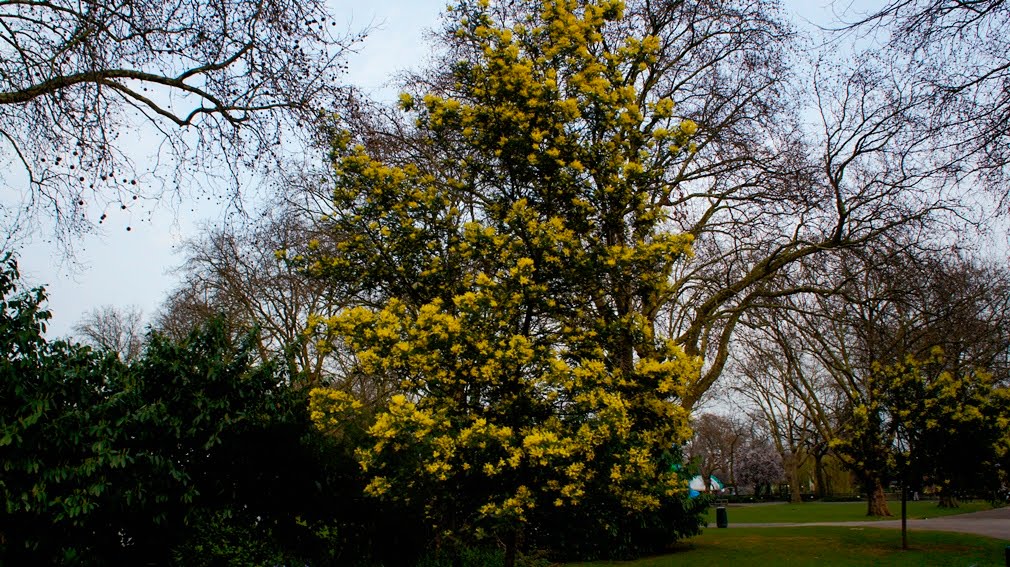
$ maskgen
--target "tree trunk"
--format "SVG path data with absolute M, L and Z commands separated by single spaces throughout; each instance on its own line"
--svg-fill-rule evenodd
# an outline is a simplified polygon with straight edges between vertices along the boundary
M 907 525 L 907 496 L 908 492 L 907 481 L 902 481 L 901 508 L 901 522 L 902 544 L 902 550 L 908 550 Z
M 876 478 L 868 482 L 869 487 L 868 494 L 868 507 L 867 516 L 891 516 L 884 492 L 884 488 L 880 479 Z
M 814 456 L 815 493 L 816 497 L 819 499 L 823 499 L 828 493 L 828 483 L 823 461 L 824 455 L 818 452 Z
M 520 536 L 520 528 L 517 527 L 509 530 L 505 536 L 505 544 L 504 567 L 515 567 L 517 559 Z
M 940 494 L 939 502 L 938 503 L 938 507 L 943 508 L 959 508 L 959 501 L 955 495 L 948 491 L 944 490 Z
M 801 487 L 799 480 L 799 460 L 794 453 L 790 453 L 783 459 L 787 474 L 790 492 L 790 503 L 802 503 Z

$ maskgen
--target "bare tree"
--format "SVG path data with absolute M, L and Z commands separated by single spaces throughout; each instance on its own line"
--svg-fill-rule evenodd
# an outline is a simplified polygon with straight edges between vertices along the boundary
M 85 343 L 95 348 L 115 353 L 125 362 L 130 362 L 139 357 L 143 349 L 144 341 L 143 316 L 142 311 L 134 306 L 120 309 L 110 305 L 106 305 L 87 312 L 75 326 L 74 331 L 79 334 Z
M 5 197 L 0 209 L 9 235 L 44 212 L 53 216 L 63 237 L 89 227 L 88 206 L 126 205 L 139 196 L 157 197 L 164 187 L 175 188 L 204 174 L 233 180 L 251 168 L 269 165 L 292 136 L 340 105 L 347 94 L 339 79 L 342 53 L 356 40 L 339 27 L 322 0 L 139 0 L 34 2 L 2 0 L 0 10 L 0 155 L 17 163 L 2 176 L 6 185 L 24 188 L 20 203 Z M 145 127 L 156 141 L 155 172 L 144 173 L 135 166 L 133 128 Z
M 792 296 L 785 305 L 751 311 L 743 322 L 745 329 L 736 342 L 730 368 L 731 377 L 729 390 L 735 403 L 757 413 L 784 465 L 793 493 L 799 489 L 799 468 L 812 458 L 816 494 L 823 496 L 830 490 L 825 461 L 831 453 L 830 443 L 836 436 L 842 401 L 835 383 L 810 352 L 801 330 L 802 313 L 810 306 L 809 297 Z
M 735 329 L 750 309 L 785 305 L 780 300 L 796 294 L 835 292 L 815 268 L 824 258 L 841 251 L 881 245 L 915 234 L 924 242 L 964 211 L 955 196 L 959 190 L 956 164 L 937 159 L 931 150 L 930 139 L 917 129 L 914 112 L 921 102 L 921 93 L 912 86 L 894 83 L 875 65 L 855 69 L 819 67 L 810 92 L 819 115 L 821 132 L 806 132 L 800 125 L 790 126 L 792 114 L 780 115 L 772 127 L 752 125 L 762 137 L 743 146 L 721 138 L 726 130 L 716 130 L 711 136 L 711 148 L 700 147 L 681 202 L 688 214 L 673 220 L 695 237 L 695 258 L 675 268 L 665 309 L 668 334 L 691 353 L 706 356 L 706 369 L 684 399 L 690 408 L 717 380 L 728 362 Z M 710 169 L 716 164 L 726 164 L 714 175 Z
M 785 476 L 781 454 L 776 450 L 762 417 L 744 413 L 738 417 L 711 413 L 701 413 L 692 420 L 694 435 L 685 449 L 690 460 L 698 466 L 706 487 L 710 489 L 711 477 L 714 475 L 722 479 L 725 484 L 735 486 L 753 486 L 756 495 L 762 486 L 780 482 Z
M 330 236 L 313 227 L 312 220 L 302 212 L 283 207 L 264 215 L 256 225 L 205 229 L 201 235 L 189 241 L 184 251 L 186 258 L 180 269 L 182 283 L 167 299 L 154 324 L 156 330 L 177 336 L 184 336 L 195 326 L 211 317 L 222 316 L 238 333 L 254 327 L 260 330 L 259 350 L 262 359 L 285 358 L 310 386 L 339 379 L 360 390 L 365 400 L 371 397 L 365 392 L 374 385 L 359 383 L 358 376 L 345 372 L 339 349 L 321 348 L 306 334 L 310 316 L 326 318 L 346 305 L 345 295 L 324 281 L 312 278 L 294 263 L 285 258 L 285 250 L 311 241 L 313 248 L 329 247 Z
M 697 464 L 706 487 L 710 489 L 710 478 L 714 475 L 721 477 L 726 484 L 736 484 L 736 469 L 739 453 L 748 439 L 748 430 L 744 423 L 726 416 L 713 413 L 704 413 L 695 417 L 692 422 L 694 435 L 687 447 L 687 456 Z
M 888 0 L 883 7 L 865 14 L 846 13 L 852 23 L 843 28 L 847 31 L 881 37 L 884 45 L 872 45 L 870 49 L 885 51 L 888 59 L 895 62 L 894 70 L 921 87 L 928 96 L 919 110 L 923 131 L 931 132 L 937 152 L 956 157 L 961 166 L 961 175 L 974 175 L 1003 200 L 1004 212 L 1009 194 L 1005 181 L 1010 170 L 1010 76 L 1010 4 L 1003 0 L 952 1 L 948 0 Z
M 753 411 L 767 433 L 769 441 L 779 456 L 790 487 L 790 498 L 793 503 L 802 502 L 800 472 L 809 459 L 825 453 L 831 437 L 825 430 L 825 425 L 830 423 L 830 417 L 818 422 L 818 412 L 830 403 L 829 390 L 825 386 L 821 370 L 801 348 L 802 340 L 795 329 L 785 322 L 789 314 L 765 310 L 750 313 L 745 324 L 754 326 L 735 340 L 735 351 L 731 374 L 735 380 L 731 390 L 737 403 L 746 411 Z

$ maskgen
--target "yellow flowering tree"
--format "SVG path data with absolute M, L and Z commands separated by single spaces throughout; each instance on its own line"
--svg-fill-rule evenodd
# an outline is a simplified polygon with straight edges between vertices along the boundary
M 339 345 L 356 354 L 357 371 L 399 384 L 399 392 L 376 411 L 358 460 L 370 478 L 367 493 L 423 505 L 442 545 L 493 535 L 506 542 L 506 563 L 511 563 L 523 539 L 532 546 L 550 537 L 553 548 L 572 554 L 633 553 L 643 549 L 643 533 L 659 534 L 659 546 L 698 528 L 697 514 L 685 503 L 686 487 L 680 470 L 680 447 L 689 437 L 688 414 L 679 402 L 701 364 L 657 331 L 661 309 L 670 299 L 671 269 L 691 252 L 691 236 L 666 230 L 680 165 L 691 153 L 698 124 L 677 114 L 671 95 L 649 87 L 661 71 L 659 36 L 642 33 L 619 0 L 551 0 L 494 6 L 485 1 L 464 0 L 452 6 L 446 52 L 455 59 L 445 70 L 399 98 L 398 138 L 349 130 L 334 134 L 335 206 L 326 219 L 336 237 L 332 250 L 309 244 L 303 256 L 309 272 L 340 284 L 362 304 L 330 318 L 313 317 L 310 329 L 323 349 Z M 360 409 L 352 393 L 318 389 L 312 396 L 312 417 L 320 428 L 339 433 Z M 568 525 L 580 535 L 558 537 Z
M 1007 481 L 1006 467 L 1010 462 L 1010 390 L 999 385 L 992 374 L 980 369 L 958 367 L 948 362 L 938 346 L 926 357 L 921 359 L 910 356 L 889 365 L 874 364 L 871 376 L 866 380 L 866 392 L 862 402 L 852 408 L 845 420 L 835 448 L 853 467 L 857 474 L 876 475 L 878 480 L 890 476 L 918 490 L 930 487 L 938 489 L 941 496 L 940 506 L 957 506 L 957 496 L 966 494 L 995 496 Z

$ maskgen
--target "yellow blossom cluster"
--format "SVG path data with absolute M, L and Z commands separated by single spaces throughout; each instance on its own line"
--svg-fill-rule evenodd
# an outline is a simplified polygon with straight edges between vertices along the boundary
M 683 148 L 692 148 L 690 141 L 698 133 L 698 124 L 690 119 L 677 120 L 673 117 L 674 103 L 668 95 L 642 99 L 641 78 L 657 64 L 663 45 L 657 36 L 613 38 L 604 38 L 607 24 L 623 17 L 624 5 L 620 0 L 582 1 L 560 0 L 542 2 L 535 18 L 509 27 L 498 26 L 492 7 L 465 1 L 453 8 L 461 16 L 457 35 L 461 42 L 473 44 L 477 57 L 462 64 L 457 83 L 459 93 L 425 93 L 417 124 L 439 131 L 459 133 L 478 155 L 492 155 L 522 168 L 514 173 L 567 183 L 593 182 L 597 190 L 626 196 L 627 184 L 641 186 L 660 163 L 665 170 Z M 402 95 L 401 108 L 414 109 L 416 105 L 411 95 Z
M 332 388 L 315 388 L 309 392 L 309 406 L 310 418 L 317 428 L 325 432 L 333 432 L 341 427 L 345 423 L 348 413 L 362 409 L 362 403 L 351 394 L 345 391 Z
M 480 512 L 487 517 L 522 519 L 528 506 L 540 501 L 556 506 L 581 502 L 600 460 L 622 475 L 607 486 L 632 509 L 655 508 L 660 498 L 681 490 L 677 475 L 661 469 L 658 452 L 687 438 L 687 414 L 670 397 L 689 374 L 698 371 L 698 362 L 688 357 L 640 361 L 633 377 L 621 377 L 601 359 L 566 361 L 559 351 L 538 343 L 535 337 L 511 332 L 525 304 L 500 295 L 508 280 L 486 280 L 448 306 L 438 301 L 424 305 L 412 314 L 397 301 L 378 311 L 354 307 L 325 323 L 354 346 L 362 369 L 399 377 L 403 390 L 416 393 L 414 402 L 401 395 L 393 396 L 384 412 L 377 415 L 368 433 L 374 442 L 357 453 L 363 468 L 376 476 L 368 492 L 384 496 L 392 486 L 409 492 L 426 483 L 454 484 L 476 475 L 492 478 L 541 478 L 541 484 L 527 483 L 524 495 L 506 485 L 488 494 Z M 322 390 L 313 393 L 312 418 L 320 428 L 335 426 L 344 411 L 359 406 L 343 392 Z M 515 414 L 517 404 L 538 407 L 565 407 L 565 412 L 582 417 L 571 423 L 558 417 L 522 425 L 525 417 Z M 635 401 L 622 395 L 617 385 L 630 379 L 650 385 L 649 397 Z M 662 430 L 640 431 L 632 416 L 647 409 L 663 420 Z M 518 284 L 534 273 L 533 261 L 521 257 L 507 274 Z M 415 464 L 409 469 L 401 468 L 405 454 Z

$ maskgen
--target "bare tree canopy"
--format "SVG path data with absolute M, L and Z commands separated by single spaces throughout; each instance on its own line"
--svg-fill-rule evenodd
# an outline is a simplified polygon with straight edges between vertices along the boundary
M 188 241 L 184 249 L 185 263 L 177 270 L 182 280 L 180 286 L 169 295 L 153 322 L 153 327 L 159 332 L 180 340 L 215 316 L 222 316 L 234 334 L 246 333 L 249 328 L 259 327 L 257 350 L 263 362 L 283 356 L 309 383 L 318 384 L 333 376 L 338 353 L 320 351 L 304 334 L 310 314 L 330 316 L 344 306 L 342 298 L 323 281 L 311 278 L 278 256 L 278 252 L 286 249 L 299 239 L 307 237 L 325 242 L 326 237 L 313 226 L 311 216 L 304 212 L 280 208 L 263 215 L 255 226 L 205 227 L 199 235 Z
M 883 38 L 886 56 L 897 72 L 914 81 L 929 94 L 929 99 L 920 109 L 923 119 L 922 126 L 934 131 L 938 149 L 959 156 L 963 174 L 975 174 L 1005 202 L 1010 194 L 1005 183 L 1010 165 L 1010 51 L 1010 4 L 1003 0 L 890 0 L 881 8 L 857 19 L 846 30 L 876 34 Z
M 341 55 L 354 40 L 330 17 L 324 0 L 58 0 L 46 1 L 0 0 L 0 156 L 11 164 L 0 179 L 10 187 L 24 187 L 20 203 L 0 200 L 0 215 L 7 231 L 22 229 L 42 212 L 53 217 L 62 236 L 78 233 L 92 223 L 86 217 L 89 205 L 128 202 L 135 196 L 155 196 L 203 173 L 233 178 L 240 171 L 265 164 L 293 130 L 319 120 L 322 110 L 332 110 L 343 91 L 339 81 Z M 144 124 L 155 134 L 151 158 L 157 162 L 152 176 L 139 171 L 133 130 Z
M 143 316 L 141 310 L 134 306 L 123 309 L 119 309 L 113 306 L 106 305 L 87 312 L 74 328 L 83 342 L 97 349 L 108 351 L 117 354 L 124 362 L 130 362 L 139 357 L 142 352 L 144 343 Z
M 752 439 L 746 423 L 739 419 L 713 413 L 703 413 L 694 417 L 691 424 L 694 435 L 686 447 L 687 455 L 698 468 L 707 489 L 711 489 L 711 476 L 718 475 L 726 484 L 736 485 L 736 469 L 741 451 Z

